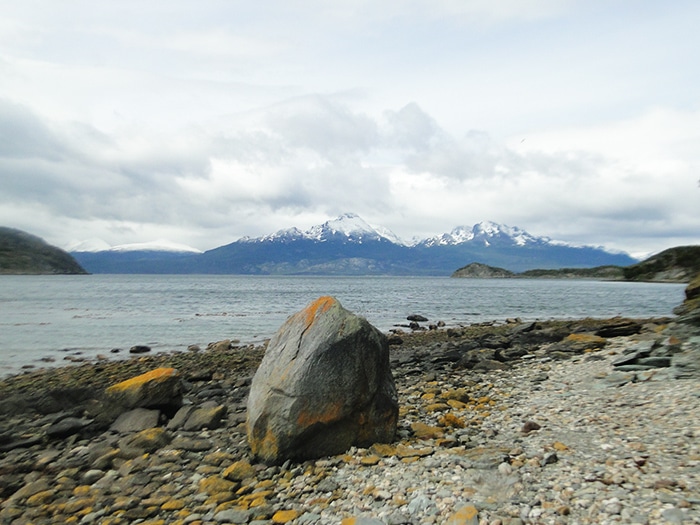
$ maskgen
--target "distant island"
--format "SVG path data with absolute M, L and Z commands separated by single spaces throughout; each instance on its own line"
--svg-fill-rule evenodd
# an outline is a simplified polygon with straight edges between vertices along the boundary
M 43 239 L 20 230 L 0 226 L 0 274 L 28 275 L 49 274 L 87 274 L 86 270 L 68 253 L 47 243 Z
M 608 265 L 586 268 L 533 269 L 520 272 L 513 272 L 506 269 L 475 262 L 458 269 L 450 277 L 458 278 L 492 279 L 496 278 L 547 279 L 582 279 L 624 281 L 672 282 L 678 283 L 687 282 L 700 273 L 700 246 L 681 246 L 665 250 L 641 262 L 628 266 Z

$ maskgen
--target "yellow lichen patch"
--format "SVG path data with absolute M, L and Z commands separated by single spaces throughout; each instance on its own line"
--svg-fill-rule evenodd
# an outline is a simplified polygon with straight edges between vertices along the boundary
M 300 516 L 300 512 L 296 510 L 278 510 L 272 517 L 272 523 L 277 524 L 284 524 L 290 522 Z
M 442 426 L 456 428 L 463 428 L 467 425 L 464 420 L 458 417 L 453 413 L 450 412 L 443 415 L 439 420 L 439 422 Z
M 129 379 L 117 384 L 111 386 L 106 389 L 108 394 L 113 394 L 129 390 L 138 388 L 147 383 L 164 381 L 178 374 L 177 369 L 171 368 L 158 368 L 151 371 Z
M 55 490 L 50 490 L 41 491 L 27 498 L 26 503 L 29 506 L 38 506 L 45 505 L 55 496 Z
M 235 462 L 228 467 L 222 474 L 224 478 L 233 481 L 241 481 L 247 478 L 251 478 L 255 476 L 255 470 L 248 461 L 241 460 Z
M 251 436 L 249 440 L 250 447 L 254 454 L 263 458 L 274 458 L 277 456 L 279 449 L 277 439 L 271 429 L 268 429 L 265 435 L 261 439 L 255 437 L 254 433 L 249 432 L 248 435 Z
M 465 403 L 454 399 L 448 399 L 446 402 L 450 407 L 456 410 L 463 410 L 467 408 L 469 406 Z
M 337 303 L 336 299 L 330 296 L 322 296 L 307 306 L 300 314 L 304 316 L 305 323 L 309 327 L 314 321 L 318 314 L 327 312 L 333 305 Z
M 433 427 L 424 423 L 420 422 L 416 422 L 411 424 L 411 428 L 417 438 L 422 439 L 432 439 L 443 436 L 443 431 L 437 427 Z
M 392 456 L 396 454 L 396 449 L 393 445 L 379 443 L 375 443 L 369 448 L 372 453 L 382 457 L 388 457 Z
M 199 491 L 212 495 L 224 492 L 228 492 L 233 493 L 239 486 L 235 483 L 216 476 L 205 478 L 199 482 Z
M 184 508 L 187 504 L 182 500 L 178 499 L 174 499 L 166 502 L 162 504 L 160 508 L 163 510 L 168 511 L 180 510 Z
M 465 388 L 460 388 L 456 389 L 451 389 L 444 392 L 439 396 L 446 400 L 450 400 L 457 401 L 463 403 L 469 402 L 470 398 L 469 391 Z
M 471 505 L 466 506 L 461 508 L 451 516 L 450 516 L 446 522 L 446 525 L 466 525 L 472 523 L 478 523 L 477 519 L 478 515 L 478 511 L 475 506 Z
M 376 455 L 373 454 L 371 455 L 360 458 L 360 464 L 366 466 L 372 466 L 377 465 L 380 461 L 380 457 Z
M 444 411 L 449 409 L 450 408 L 448 404 L 442 403 L 433 403 L 431 404 L 430 404 L 425 407 L 425 411 L 429 413 L 438 412 Z

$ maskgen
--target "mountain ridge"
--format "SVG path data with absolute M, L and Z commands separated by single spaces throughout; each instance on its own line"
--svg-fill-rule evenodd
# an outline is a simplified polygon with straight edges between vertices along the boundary
M 474 261 L 519 271 L 535 268 L 584 267 L 610 264 L 624 266 L 638 262 L 627 254 L 612 253 L 598 247 L 579 247 L 545 237 L 534 236 L 519 228 L 484 220 L 472 227 L 458 226 L 448 233 L 409 243 L 402 240 L 388 229 L 370 225 L 355 213 L 347 213 L 303 231 L 295 226 L 255 238 L 243 237 L 233 242 L 202 253 L 140 250 L 115 252 L 71 252 L 92 273 L 185 273 L 264 274 L 353 275 L 451 275 L 455 269 Z

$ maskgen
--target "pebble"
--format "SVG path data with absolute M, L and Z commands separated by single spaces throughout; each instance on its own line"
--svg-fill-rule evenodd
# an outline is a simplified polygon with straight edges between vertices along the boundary
M 429 354 L 430 348 L 401 349 L 394 370 L 401 409 L 396 442 L 364 449 L 354 448 L 339 456 L 272 467 L 254 463 L 246 446 L 243 403 L 247 386 L 239 372 L 228 377 L 222 368 L 215 381 L 205 377 L 189 397 L 197 403 L 197 392 L 217 392 L 217 401 L 208 408 L 216 416 L 203 430 L 201 424 L 125 433 L 114 430 L 86 439 L 78 434 L 0 452 L 0 523 L 9 525 L 65 523 L 119 525 L 128 523 L 202 525 L 230 524 L 383 525 L 418 524 L 476 525 L 661 523 L 700 523 L 700 380 L 644 375 L 619 379 L 612 363 L 640 343 L 638 335 L 609 338 L 605 347 L 563 359 L 551 359 L 544 353 L 513 362 L 509 369 L 475 371 L 456 369 L 448 362 L 426 369 L 409 352 Z M 150 452 L 132 450 L 137 441 Z M 206 352 L 189 352 L 196 357 Z

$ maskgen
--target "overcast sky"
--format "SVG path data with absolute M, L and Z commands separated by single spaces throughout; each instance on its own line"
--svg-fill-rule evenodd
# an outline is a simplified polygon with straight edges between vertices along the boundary
M 96 237 L 112 245 L 167 239 L 204 250 L 294 225 L 303 229 L 353 211 L 372 224 L 385 226 L 404 239 L 442 234 L 457 226 L 491 220 L 571 243 L 600 245 L 640 256 L 681 244 L 700 244 L 700 3 L 696 0 L 286 0 L 282 1 L 192 0 L 0 0 L 0 225 L 23 229 L 62 247 Z

